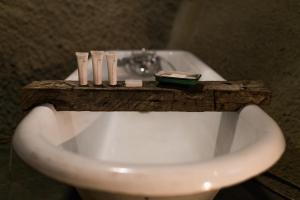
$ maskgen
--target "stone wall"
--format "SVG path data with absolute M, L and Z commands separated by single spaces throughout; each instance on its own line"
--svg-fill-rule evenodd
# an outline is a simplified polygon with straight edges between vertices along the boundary
M 296 185 L 300 186 L 300 111 L 300 2 L 296 0 L 292 0 L 288 1 L 284 0 L 275 1 L 271 0 L 248 0 L 238 1 L 234 0 L 214 1 L 202 0 L 204 1 L 184 1 L 178 14 L 176 20 L 168 47 L 171 48 L 185 49 L 192 52 L 227 79 L 261 79 L 270 87 L 273 93 L 272 104 L 264 109 L 276 120 L 282 129 L 285 135 L 287 143 L 287 150 L 280 162 L 270 171 L 284 179 L 292 182 Z
M 134 49 L 149 48 L 160 49 L 165 48 L 168 42 L 171 29 L 180 1 L 178 0 L 172 0 L 158 1 L 154 3 L 150 0 L 124 0 L 120 1 L 116 0 L 106 0 L 102 1 L 94 0 L 63 0 L 47 1 L 35 0 L 33 1 L 21 0 L 16 1 L 6 0 L 0 2 L 0 81 L 0 103 L 1 107 L 0 114 L 0 135 L 11 135 L 16 125 L 22 116 L 19 107 L 19 97 L 20 87 L 33 80 L 50 79 L 60 79 L 64 78 L 72 71 L 76 68 L 74 56 L 74 51 L 88 51 L 92 49 Z
M 137 49 L 144 48 L 162 49 L 166 48 L 177 49 L 184 49 L 192 52 L 217 71 L 227 79 L 262 79 L 272 88 L 274 96 L 272 105 L 264 109 L 279 123 L 284 132 L 288 143 L 287 150 L 282 160 L 273 168 L 271 172 L 299 186 L 300 122 L 300 28 L 300 2 L 296 0 L 245 0 L 241 1 L 233 0 L 216 1 L 212 0 L 184 0 L 166 0 L 162 1 L 142 0 L 125 0 L 121 1 L 113 0 L 55 0 L 51 1 L 39 0 L 1 0 L 0 5 L 0 120 L 0 148 L 8 150 L 5 146 L 16 125 L 22 117 L 19 105 L 19 93 L 22 86 L 33 80 L 50 79 L 62 79 L 75 69 L 74 52 L 95 49 Z M 1 151 L 0 162 L 3 166 L 8 165 L 5 151 Z

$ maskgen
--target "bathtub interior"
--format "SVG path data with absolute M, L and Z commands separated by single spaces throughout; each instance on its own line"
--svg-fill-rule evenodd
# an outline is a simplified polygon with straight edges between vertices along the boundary
M 254 120 L 235 112 L 126 112 L 58 112 L 52 109 L 56 119 L 53 125 L 58 129 L 50 134 L 45 130 L 43 136 L 54 145 L 58 146 L 67 151 L 93 159 L 104 161 L 115 162 L 127 164 L 175 164 L 199 162 L 211 159 L 215 157 L 224 155 L 244 148 L 258 140 L 261 135 L 259 128 L 254 129 L 250 122 Z M 177 70 L 196 72 L 202 74 L 201 80 L 224 80 L 219 75 L 191 54 L 180 51 L 160 51 L 159 54 L 174 65 Z M 119 80 L 124 80 L 128 78 L 140 78 L 133 74 L 122 68 L 118 68 L 118 76 Z M 92 80 L 92 66 L 89 62 L 89 79 Z M 73 72 L 67 79 L 76 79 L 77 72 Z M 119 57 L 127 56 L 130 52 L 120 52 Z M 142 77 L 143 80 L 147 80 L 152 79 L 152 77 Z M 168 65 L 163 65 L 163 70 L 168 70 Z M 104 76 L 107 74 L 105 64 L 104 66 Z
M 65 114 L 69 115 L 68 124 L 74 124 L 73 127 L 68 127 L 69 131 L 69 138 L 63 142 L 57 145 L 66 150 L 92 159 L 129 164 L 172 164 L 189 163 L 203 161 L 235 151 L 245 148 L 252 143 L 256 141 L 261 134 L 253 130 L 252 126 L 244 118 L 239 118 L 237 113 L 228 113 L 206 112 L 201 113 L 175 112 L 151 112 L 147 113 L 129 112 L 97 113 L 94 119 L 87 125 L 76 133 L 76 129 L 75 125 L 85 117 L 81 115 L 59 112 L 58 118 L 64 116 Z M 83 115 L 90 119 L 96 113 L 87 112 Z M 233 129 L 232 123 L 235 125 Z

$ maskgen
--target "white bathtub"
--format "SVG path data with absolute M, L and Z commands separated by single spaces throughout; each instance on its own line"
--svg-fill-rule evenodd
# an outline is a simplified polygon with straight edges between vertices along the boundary
M 135 112 L 57 112 L 49 103 L 34 108 L 22 121 L 17 128 L 13 140 L 13 144 L 16 151 L 21 158 L 37 170 L 50 177 L 76 187 L 83 199 L 137 199 L 192 199 L 205 200 L 212 199 L 220 189 L 236 184 L 251 178 L 263 172 L 272 166 L 281 156 L 285 147 L 285 142 L 281 131 L 276 122 L 257 106 L 253 105 L 247 106 L 238 112 L 149 112 L 145 113 Z M 197 72 L 202 74 L 201 80 L 225 80 L 214 71 L 190 53 L 182 51 L 159 51 L 159 54 L 173 64 L 177 70 Z M 138 78 L 119 67 L 119 79 Z M 120 57 L 128 55 L 130 51 L 118 51 Z M 76 71 L 67 78 L 77 80 Z M 92 67 L 89 63 L 89 78 L 92 79 Z

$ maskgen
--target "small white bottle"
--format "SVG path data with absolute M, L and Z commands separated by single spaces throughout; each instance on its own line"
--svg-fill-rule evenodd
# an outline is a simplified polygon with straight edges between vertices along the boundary
M 88 57 L 88 52 L 77 52 L 75 53 L 77 58 L 78 70 L 79 84 L 83 86 L 83 85 L 87 85 L 88 84 L 87 77 L 87 73 Z
M 93 72 L 93 77 L 94 85 L 102 85 L 102 64 L 104 55 L 104 51 L 90 51 L 91 53 L 92 58 Z
M 107 64 L 108 70 L 108 74 L 109 84 L 112 85 L 117 85 L 117 53 L 115 52 L 107 52 L 106 55 Z

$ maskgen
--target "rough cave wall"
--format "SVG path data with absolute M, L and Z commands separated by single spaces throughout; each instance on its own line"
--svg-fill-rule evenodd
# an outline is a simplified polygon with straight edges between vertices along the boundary
M 160 1 L 144 0 L 126 0 L 122 1 L 112 0 L 99 1 L 95 0 L 62 0 L 50 1 L 36 0 L 32 1 L 20 0 L 1 0 L 0 5 L 0 101 L 0 144 L 0 163 L 3 168 L 0 178 L 0 184 L 8 181 L 8 155 L 9 149 L 4 144 L 9 138 L 18 122 L 22 117 L 19 107 L 19 88 L 32 80 L 51 79 L 62 79 L 75 69 L 73 51 L 86 51 L 92 49 L 113 49 L 166 48 L 185 49 L 191 51 L 216 70 L 227 79 L 262 79 L 272 88 L 274 95 L 272 106 L 264 108 L 277 121 L 284 131 L 288 144 L 288 150 L 282 160 L 271 171 L 299 185 L 299 169 L 300 133 L 299 112 L 300 98 L 299 94 L 300 80 L 300 3 L 296 0 L 264 0 L 247 0 L 241 1 L 227 0 L 223 1 L 205 0 L 197 1 L 187 0 L 180 6 L 181 0 L 168 0 Z M 9 178 L 13 180 L 31 178 L 35 172 L 28 172 L 28 168 L 20 164 L 17 168 L 20 173 Z M 17 188 L 21 194 L 30 197 L 30 192 L 19 184 Z M 7 185 L 0 185 L 0 193 L 6 189 Z M 48 186 L 40 177 L 40 184 Z M 56 189 L 50 187 L 54 194 Z
M 20 116 L 18 109 L 19 102 L 18 95 L 21 86 L 33 80 L 63 78 L 75 69 L 73 52 L 78 51 L 88 51 L 92 49 L 129 49 L 154 48 L 158 49 L 165 48 L 168 41 L 170 32 L 176 12 L 180 1 L 157 1 L 154 5 L 151 0 L 137 1 L 139 0 L 129 0 L 121 1 L 113 0 L 99 1 L 95 0 L 57 1 L 31 1 L 21 0 L 15 1 L 8 0 L 0 2 L 0 57 L 1 61 L 0 74 L 1 100 L 0 98 L 1 110 L 0 118 L 1 124 L 1 134 L 11 135 L 14 127 Z M 164 17 L 160 17 L 162 12 Z
M 53 180 L 44 177 L 28 167 L 14 155 L 11 162 L 9 154 L 10 150 L 9 141 L 17 124 L 23 115 L 19 108 L 20 88 L 33 80 L 52 79 L 63 79 L 76 68 L 74 51 L 88 51 L 94 49 L 106 50 L 111 49 L 134 49 L 149 48 L 160 49 L 165 48 L 168 42 L 174 19 L 181 1 L 177 0 L 152 1 L 152 0 L 74 0 L 0 0 L 0 7 L 0 137 L 0 199 L 62 199 L 65 189 L 64 185 L 59 183 L 53 184 Z
M 291 181 L 300 187 L 300 111 L 300 2 L 296 0 L 281 0 L 277 1 L 269 0 L 248 0 L 238 1 L 234 0 L 216 1 L 202 0 L 204 1 L 185 1 L 182 6 L 177 16 L 170 42 L 168 48 L 185 49 L 194 53 L 223 76 L 225 79 L 260 79 L 267 83 L 273 93 L 272 105 L 264 108 L 278 123 L 285 135 L 287 142 L 287 150 L 282 159 L 271 171 L 285 179 Z

